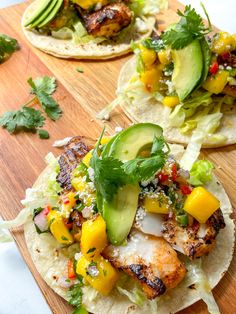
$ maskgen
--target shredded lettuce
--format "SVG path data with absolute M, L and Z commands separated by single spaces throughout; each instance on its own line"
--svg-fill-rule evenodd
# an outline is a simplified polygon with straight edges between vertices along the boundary
M 81 43 L 85 44 L 90 42 L 91 41 L 92 41 L 97 44 L 98 44 L 106 40 L 106 38 L 104 37 L 95 37 L 91 35 L 88 34 L 87 31 L 80 20 L 77 20 L 73 25 L 74 30 L 72 36 L 73 34 L 73 42 L 76 44 L 81 44 Z
M 206 304 L 208 308 L 209 313 L 212 314 L 220 314 L 220 312 L 217 304 L 212 293 L 210 285 L 206 275 L 203 270 L 201 264 L 202 263 L 201 259 L 199 259 L 195 261 L 190 263 L 189 267 L 195 284 L 200 297 Z
M 51 31 L 52 37 L 59 39 L 64 39 L 62 40 L 68 39 L 72 39 L 73 37 L 73 33 L 72 29 L 71 29 L 68 27 L 64 27 L 56 31 L 52 31 L 52 33 Z
M 117 286 L 117 290 L 118 290 L 120 294 L 127 296 L 131 302 L 132 302 L 140 307 L 142 307 L 144 304 L 146 300 L 146 298 L 144 294 L 140 288 L 136 286 L 130 291 L 123 288 L 119 286 Z
M 166 0 L 132 0 L 128 5 L 132 11 L 133 11 L 135 16 L 142 16 L 152 14 L 152 15 L 157 14 L 158 14 L 160 9 L 163 10 L 167 9 L 168 7 L 168 1 Z
M 212 180 L 212 171 L 214 168 L 214 166 L 210 161 L 206 160 L 199 160 L 194 163 L 191 170 L 190 171 L 190 176 L 189 183 L 195 186 L 197 186 L 205 184 Z
M 7 229 L 23 225 L 32 214 L 34 209 L 39 207 L 43 207 L 49 204 L 52 206 L 58 206 L 59 197 L 58 193 L 62 190 L 56 180 L 56 177 L 59 171 L 59 165 L 57 160 L 51 152 L 46 156 L 45 160 L 50 170 L 43 176 L 43 180 L 39 181 L 36 187 L 31 188 L 26 190 L 26 195 L 25 199 L 20 202 L 26 207 L 21 211 L 16 218 L 10 221 L 0 221 L 0 242 L 5 242 L 6 238 L 4 238 L 4 229 Z

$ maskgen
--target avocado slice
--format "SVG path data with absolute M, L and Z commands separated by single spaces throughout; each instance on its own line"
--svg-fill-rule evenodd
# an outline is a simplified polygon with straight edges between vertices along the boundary
M 127 161 L 133 159 L 137 157 L 140 151 L 147 147 L 152 145 L 153 140 L 155 136 L 158 137 L 162 135 L 163 131 L 161 127 L 155 124 L 149 123 L 139 123 L 125 130 L 118 134 L 111 146 L 110 149 L 109 155 L 122 161 Z
M 35 21 L 28 26 L 31 28 L 39 27 L 37 26 L 44 21 L 52 11 L 56 4 L 57 4 L 58 0 L 52 0 L 50 4 L 46 9 L 38 18 L 34 20 Z
M 39 4 L 35 10 L 29 18 L 25 20 L 24 27 L 26 27 L 33 23 L 36 19 L 38 19 L 41 14 L 45 11 L 51 2 L 51 0 L 42 0 L 37 3 Z
M 199 40 L 196 40 L 184 48 L 180 50 L 172 50 L 172 54 L 174 65 L 174 69 L 172 77 L 172 81 L 175 87 L 175 89 L 180 100 L 183 101 L 193 90 L 198 84 L 202 76 L 203 68 L 203 56 L 201 46 Z
M 57 2 L 55 6 L 51 12 L 45 20 L 39 24 L 38 25 L 39 28 L 41 28 L 46 25 L 55 18 L 55 17 L 59 11 L 62 5 L 64 0 L 57 0 Z
M 202 51 L 203 59 L 203 68 L 202 75 L 197 87 L 195 88 L 197 88 L 201 87 L 203 83 L 206 79 L 208 75 L 209 71 L 209 66 L 210 68 L 212 54 L 209 46 L 205 38 L 201 39 L 200 42 Z
M 120 245 L 124 242 L 132 227 L 135 217 L 137 211 L 140 188 L 138 184 L 133 185 L 126 185 L 119 188 L 111 203 L 103 199 L 102 213 L 106 223 L 109 241 L 114 245 Z M 158 137 L 162 135 L 162 128 L 157 125 L 149 123 L 139 123 L 121 132 L 111 140 L 109 147 L 107 147 L 107 156 L 111 156 L 122 161 L 126 161 L 131 160 L 137 157 L 140 151 L 147 147 L 151 147 L 155 135 Z M 99 202 L 101 205 L 101 198 L 99 198 Z

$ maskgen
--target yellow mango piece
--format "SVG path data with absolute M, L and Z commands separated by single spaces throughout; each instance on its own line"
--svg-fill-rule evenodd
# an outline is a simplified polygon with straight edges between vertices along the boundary
M 111 137 L 103 137 L 101 140 L 101 145 L 105 145 L 106 144 L 110 141 Z
M 71 183 L 74 189 L 78 192 L 82 194 L 82 198 L 81 196 L 80 198 L 83 202 L 85 206 L 91 206 L 94 202 L 96 198 L 96 196 L 95 192 L 91 191 L 90 186 L 89 188 L 88 182 L 85 181 L 83 177 L 76 177 L 71 180 Z
M 155 51 L 147 48 L 141 44 L 139 45 L 140 51 L 140 53 L 144 64 L 146 68 L 150 68 L 155 62 L 157 58 L 157 55 Z
M 208 219 L 220 206 L 220 201 L 211 193 L 204 188 L 202 187 L 197 187 L 192 190 L 191 194 L 188 195 L 184 204 L 184 210 L 195 218 L 198 222 L 203 223 L 205 223 Z
M 92 152 L 92 150 L 88 152 L 83 159 L 82 161 L 88 168 L 90 165 L 90 160 L 92 157 L 93 150 Z
M 73 236 L 72 236 L 67 228 L 64 223 L 63 218 L 57 211 L 53 210 L 51 210 L 47 216 L 47 219 L 50 226 L 50 230 L 55 239 L 60 243 L 65 245 L 69 245 L 73 243 L 74 241 Z
M 228 71 L 220 70 L 220 71 L 215 74 L 217 75 L 213 75 L 209 76 L 203 84 L 203 88 L 212 93 L 217 94 L 221 93 L 228 82 L 229 73 Z
M 219 55 L 233 50 L 234 48 L 235 50 L 235 40 L 233 36 L 226 32 L 220 32 L 215 38 L 213 41 L 212 46 L 212 51 L 217 54 Z
M 85 191 L 87 187 L 87 182 L 83 180 L 83 177 L 75 177 L 77 178 L 73 178 L 71 181 L 71 183 L 73 187 L 76 191 L 81 192 L 81 193 Z
M 179 104 L 180 102 L 179 97 L 177 96 L 167 96 L 163 98 L 162 103 L 166 106 L 172 108 Z
M 70 213 L 71 213 L 72 208 L 76 205 L 75 193 L 71 192 L 70 192 L 64 196 L 63 197 L 62 208 L 62 212 L 61 210 L 63 216 L 68 218 Z
M 168 206 L 167 203 L 167 199 L 161 196 L 158 200 L 158 198 L 154 198 L 149 196 L 145 196 L 143 203 L 143 205 L 147 212 L 163 214 L 168 214 L 169 212 Z
M 140 75 L 140 79 L 145 85 L 148 90 L 152 92 L 155 90 L 158 84 L 161 79 L 162 75 L 162 71 L 161 69 L 157 67 L 154 67 L 144 72 Z
M 171 59 L 171 55 L 170 50 L 162 50 L 158 52 L 158 58 L 161 64 L 166 65 L 168 65 L 170 63 Z
M 108 4 L 109 1 L 107 0 L 98 0 L 100 1 L 96 0 L 72 0 L 72 2 L 78 5 L 82 8 L 86 10 L 94 6 L 99 3 L 103 6 L 107 4 Z
M 82 224 L 81 248 L 81 251 L 84 256 L 88 259 L 94 258 L 100 254 L 108 244 L 106 230 L 106 225 L 105 221 L 101 215 L 99 215 L 94 218 L 89 220 L 88 220 Z
M 91 286 L 102 294 L 104 295 L 108 295 L 112 289 L 113 289 L 119 277 L 119 274 L 117 270 L 112 266 L 110 262 L 106 260 L 101 256 L 99 256 L 95 259 L 94 259 L 92 263 L 83 256 L 81 256 L 77 263 L 76 269 L 76 273 L 84 278 Z M 95 269 L 95 274 L 91 273 L 90 271 L 92 265 Z

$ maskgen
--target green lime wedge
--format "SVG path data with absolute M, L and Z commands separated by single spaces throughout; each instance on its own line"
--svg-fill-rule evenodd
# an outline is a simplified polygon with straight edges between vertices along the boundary
M 24 23 L 25 28 L 26 27 L 33 23 L 46 9 L 49 5 L 51 1 L 52 0 L 42 0 L 40 1 L 39 1 L 38 5 L 32 13 L 26 20 Z
M 41 28 L 47 24 L 52 20 L 53 20 L 60 9 L 63 3 L 63 0 L 58 0 L 58 2 L 55 6 L 51 12 L 48 16 L 42 23 L 38 24 L 38 27 Z

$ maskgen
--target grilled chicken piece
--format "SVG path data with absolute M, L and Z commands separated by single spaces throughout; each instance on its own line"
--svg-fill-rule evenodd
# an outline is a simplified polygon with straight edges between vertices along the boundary
M 101 9 L 93 13 L 89 14 L 82 12 L 80 12 L 84 20 L 85 27 L 90 35 L 97 36 L 111 37 L 116 35 L 124 28 L 128 26 L 131 22 L 132 17 L 132 13 L 128 7 L 123 3 L 114 3 L 106 6 Z
M 91 149 L 87 145 L 82 142 L 82 137 L 78 136 L 71 139 L 64 149 L 64 152 L 59 158 L 60 171 L 56 179 L 57 181 L 63 189 L 68 191 L 72 189 L 71 180 L 71 174 L 78 164 L 82 159 L 89 151 Z
M 123 246 L 108 246 L 103 253 L 104 257 L 110 261 L 116 268 L 121 269 L 139 282 L 142 286 L 143 290 L 149 299 L 153 299 L 162 294 L 168 289 L 174 288 L 176 286 L 182 281 L 186 273 L 186 268 L 179 260 L 176 253 L 164 239 L 145 235 L 142 233 L 137 231 L 133 231 L 128 240 L 127 245 Z
M 174 217 L 168 220 L 163 223 L 163 236 L 168 243 L 176 250 L 186 255 L 191 259 L 197 258 L 207 254 L 213 249 L 216 243 L 216 237 L 220 230 L 224 228 L 225 224 L 222 212 L 219 208 L 207 221 L 206 224 L 201 224 L 194 219 L 192 226 L 184 227 L 179 226 Z

